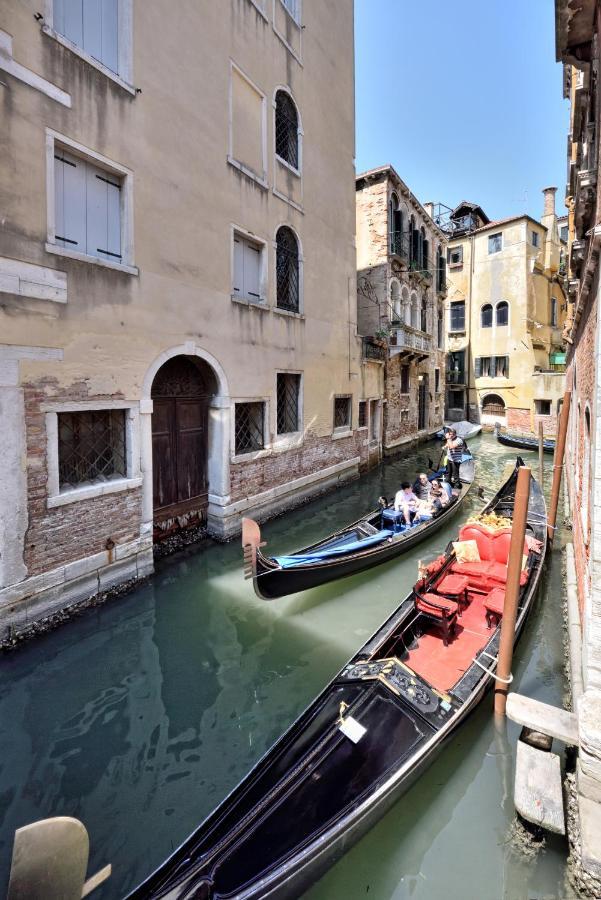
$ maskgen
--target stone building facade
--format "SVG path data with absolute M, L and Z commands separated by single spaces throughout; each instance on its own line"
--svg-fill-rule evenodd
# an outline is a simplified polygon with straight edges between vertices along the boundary
M 420 203 L 390 165 L 357 175 L 356 181 L 357 249 L 357 314 L 358 330 L 364 341 L 364 352 L 382 358 L 385 396 L 382 406 L 382 445 L 384 454 L 393 454 L 409 442 L 426 438 L 442 426 L 444 409 L 444 349 L 443 306 L 446 289 L 445 265 L 446 235 L 433 223 L 429 210 Z
M 447 418 L 456 421 L 466 419 L 488 425 L 498 422 L 513 431 L 538 432 L 539 422 L 543 423 L 545 433 L 555 436 L 558 410 L 564 390 L 565 356 L 563 352 L 562 325 L 567 311 L 561 271 L 562 247 L 555 211 L 555 187 L 544 190 L 544 212 L 540 222 L 526 215 L 491 222 L 478 204 L 463 202 L 446 218 L 444 226 L 449 235 L 447 255 L 448 271 L 448 292 L 446 316 L 447 342 Z
M 375 450 L 360 422 L 360 399 L 379 395 L 378 362 L 362 362 L 355 321 L 353 3 L 301 4 L 299 0 L 238 0 L 229 4 L 192 5 L 183 16 L 162 0 L 146 15 L 129 0 L 104 4 L 102 19 L 93 16 L 94 4 L 45 0 L 42 6 L 9 0 L 0 11 L 0 101 L 3 106 L 0 249 L 0 451 L 0 634 L 108 587 L 153 571 L 153 542 L 176 528 L 205 523 L 218 538 L 236 534 L 243 514 L 263 518 L 354 475 Z

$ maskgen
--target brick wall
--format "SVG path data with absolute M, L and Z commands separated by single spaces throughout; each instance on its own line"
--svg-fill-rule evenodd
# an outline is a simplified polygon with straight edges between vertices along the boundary
M 531 413 L 530 409 L 507 407 L 506 412 L 506 422 L 508 430 L 519 432 L 531 433 Z
M 334 441 L 330 436 L 320 437 L 310 432 L 306 434 L 302 447 L 281 452 L 274 452 L 253 461 L 234 463 L 230 466 L 231 498 L 233 502 L 262 492 L 336 464 L 354 458 L 362 453 L 367 462 L 367 448 L 360 449 L 361 438 L 365 439 L 367 433 L 362 431 Z
M 50 401 L 64 402 L 121 399 L 121 395 L 103 396 L 90 396 L 85 382 L 77 383 L 66 389 L 60 389 L 54 379 L 42 379 L 37 382 L 24 385 L 29 526 L 26 534 L 24 557 L 29 576 L 39 574 L 64 564 L 105 550 L 107 539 L 111 538 L 116 544 L 138 538 L 141 521 L 141 488 L 76 502 L 51 509 L 47 508 L 48 485 L 46 419 L 40 404 Z

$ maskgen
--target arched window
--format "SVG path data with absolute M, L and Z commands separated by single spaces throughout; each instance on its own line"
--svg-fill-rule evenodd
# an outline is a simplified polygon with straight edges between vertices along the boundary
M 437 252 L 437 292 L 442 293 L 446 291 L 446 261 L 440 245 L 438 245 Z
M 484 328 L 492 327 L 493 321 L 493 309 L 491 304 L 484 304 L 481 309 L 481 327 Z
M 276 108 L 275 113 L 275 146 L 277 155 L 295 169 L 299 169 L 299 135 L 298 114 L 293 100 L 286 91 L 278 90 L 275 99 Z
M 410 262 L 416 266 L 419 258 L 419 232 L 415 225 L 415 220 L 414 216 L 411 216 L 410 221 L 410 232 L 409 236 L 410 240 Z
M 395 279 L 391 281 L 390 288 L 390 297 L 391 317 L 393 322 L 398 323 L 401 321 L 401 303 L 400 286 L 398 281 Z
M 507 326 L 509 323 L 509 305 L 507 301 L 502 301 L 497 304 L 496 309 L 496 322 L 497 326 Z
M 278 229 L 276 236 L 276 257 L 277 307 L 295 312 L 299 311 L 300 280 L 299 275 L 299 252 L 297 239 L 293 231 L 288 226 L 283 226 Z
M 403 219 L 402 212 L 399 207 L 399 201 L 397 195 L 393 192 L 390 199 L 389 206 L 389 222 L 390 244 L 390 252 L 402 257 L 402 241 Z
M 425 269 L 424 260 L 424 253 L 427 244 L 425 234 L 425 230 L 422 226 L 419 233 L 419 269 Z
M 505 417 L 505 404 L 503 400 L 499 395 L 493 394 L 489 394 L 482 400 L 482 411 L 483 415 L 499 417 Z

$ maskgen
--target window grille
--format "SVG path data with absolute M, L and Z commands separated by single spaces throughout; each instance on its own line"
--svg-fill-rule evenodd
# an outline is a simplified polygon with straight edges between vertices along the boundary
M 367 426 L 366 413 L 366 401 L 359 401 L 358 420 L 358 427 L 363 428 Z
M 489 395 L 483 400 L 482 410 L 483 414 L 490 415 L 505 416 L 505 405 L 503 399 L 497 395 Z
M 299 431 L 299 410 L 300 374 L 277 373 L 277 434 L 284 434 Z
M 493 310 L 491 304 L 487 304 L 482 307 L 481 312 L 481 328 L 487 328 L 492 327 L 493 321 Z
M 400 375 L 401 375 L 400 382 L 400 392 L 403 394 L 408 394 L 410 389 L 409 378 L 410 370 L 408 365 L 402 365 Z
M 350 408 L 351 397 L 336 397 L 334 401 L 334 428 L 350 428 L 351 421 Z
M 497 326 L 507 326 L 509 317 L 509 304 L 505 301 L 501 301 L 503 302 L 498 303 L 496 309 L 496 322 Z
M 463 301 L 457 302 L 451 303 L 450 308 L 450 331 L 465 331 L 465 302 Z
M 59 485 L 62 490 L 93 482 L 104 481 L 126 476 L 126 447 L 125 410 L 95 410 L 59 413 L 58 422 Z
M 276 154 L 295 169 L 299 168 L 298 116 L 295 105 L 288 93 L 280 90 L 276 94 L 275 131 Z
M 235 452 L 239 454 L 261 450 L 264 446 L 264 402 L 251 402 L 249 403 L 238 403 L 235 407 Z
M 295 312 L 299 312 L 299 257 L 297 240 L 292 230 L 286 226 L 282 226 L 277 232 L 276 241 L 276 270 L 277 292 L 277 307 Z

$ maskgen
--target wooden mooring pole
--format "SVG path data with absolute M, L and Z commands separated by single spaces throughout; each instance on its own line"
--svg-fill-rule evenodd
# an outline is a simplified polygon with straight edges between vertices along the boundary
M 494 715 L 505 715 L 507 697 L 511 675 L 511 670 L 520 587 L 520 583 L 530 490 L 531 470 L 527 467 L 520 467 L 517 480 L 511 538 L 509 553 L 504 608 L 501 629 L 494 695 Z
M 558 504 L 562 470 L 564 462 L 565 447 L 571 400 L 571 391 L 566 391 L 564 394 L 559 423 L 554 457 L 553 464 L 553 473 L 551 493 L 550 509 L 548 519 L 548 538 L 551 543 L 555 534 Z
M 539 421 L 538 449 L 539 457 L 539 481 L 542 491 L 544 488 L 544 442 L 543 425 L 542 421 Z

